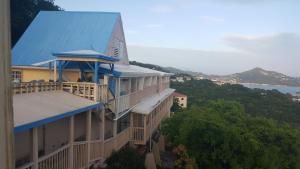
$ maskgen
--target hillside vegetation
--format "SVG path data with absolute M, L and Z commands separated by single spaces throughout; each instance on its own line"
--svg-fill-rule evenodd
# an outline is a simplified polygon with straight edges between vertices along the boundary
M 270 91 L 259 89 L 251 89 L 244 87 L 241 85 L 232 85 L 228 84 L 221 86 L 219 86 L 208 80 L 202 80 L 198 81 L 194 80 L 195 81 L 188 81 L 184 83 L 172 83 L 171 87 L 176 89 L 179 93 L 180 92 L 184 93 L 188 95 L 188 102 L 189 106 L 199 106 L 204 105 L 211 100 L 222 99 L 230 101 L 235 101 L 241 104 L 245 109 L 245 113 L 254 116 L 269 118 L 276 120 L 282 123 L 287 123 L 293 126 L 300 126 L 300 103 L 296 102 L 293 102 L 290 96 L 279 92 L 275 90 Z
M 172 87 L 188 95 L 189 107 L 188 109 L 178 111 L 170 118 L 164 122 L 162 129 L 168 140 L 173 147 L 185 147 L 190 158 L 195 160 L 199 169 L 300 169 L 300 137 L 299 122 L 300 104 L 291 101 L 290 97 L 275 91 L 255 90 L 249 89 L 239 85 L 230 85 L 218 86 L 207 80 L 202 81 L 192 81 L 172 84 Z M 178 167 L 177 169 L 185 168 L 183 167 Z

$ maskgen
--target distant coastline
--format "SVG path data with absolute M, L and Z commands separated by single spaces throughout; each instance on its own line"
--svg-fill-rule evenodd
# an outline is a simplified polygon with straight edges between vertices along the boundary
M 288 93 L 295 96 L 299 96 L 300 94 L 300 86 L 296 86 L 280 85 L 263 84 L 253 83 L 239 83 L 242 85 L 249 88 L 253 89 L 255 88 L 267 90 L 277 90 L 282 93 L 288 94 Z

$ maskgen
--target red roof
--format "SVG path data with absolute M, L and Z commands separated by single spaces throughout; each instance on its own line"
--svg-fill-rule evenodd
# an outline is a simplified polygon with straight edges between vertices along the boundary
M 175 96 L 180 97 L 187 97 L 187 95 L 177 92 L 175 92 L 174 91 L 173 96 L 177 97 Z

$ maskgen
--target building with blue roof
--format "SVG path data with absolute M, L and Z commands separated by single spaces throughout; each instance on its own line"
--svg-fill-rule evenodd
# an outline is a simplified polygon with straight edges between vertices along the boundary
M 146 145 L 152 142 L 153 133 L 158 130 L 162 120 L 168 117 L 173 101 L 172 94 L 175 90 L 169 88 L 170 74 L 140 67 L 129 65 L 125 38 L 120 13 L 102 12 L 73 12 L 61 11 L 49 12 L 43 11 L 38 14 L 12 50 L 12 76 L 14 87 L 14 107 L 16 167 L 22 169 L 40 168 L 45 169 L 75 169 L 88 168 L 103 163 L 105 159 L 109 157 L 113 151 L 117 151 L 127 144 Z

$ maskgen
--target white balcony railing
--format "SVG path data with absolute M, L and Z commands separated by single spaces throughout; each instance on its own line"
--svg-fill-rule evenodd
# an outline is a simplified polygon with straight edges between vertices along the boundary
M 38 92 L 51 91 L 61 90 L 61 83 L 53 82 L 23 82 L 19 83 L 13 83 L 13 93 L 16 94 L 22 94 Z

